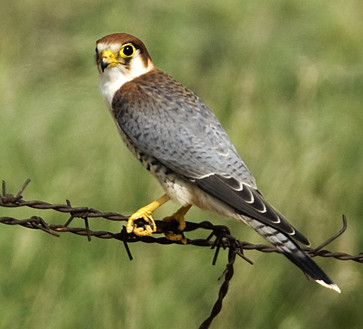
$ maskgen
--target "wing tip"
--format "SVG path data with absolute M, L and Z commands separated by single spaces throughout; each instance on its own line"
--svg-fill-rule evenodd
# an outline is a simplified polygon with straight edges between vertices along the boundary
M 340 294 L 341 292 L 340 287 L 339 289 L 338 285 L 334 284 L 335 283 L 329 284 L 322 280 L 315 280 L 316 282 L 325 287 L 329 289 L 331 289 L 335 291 Z

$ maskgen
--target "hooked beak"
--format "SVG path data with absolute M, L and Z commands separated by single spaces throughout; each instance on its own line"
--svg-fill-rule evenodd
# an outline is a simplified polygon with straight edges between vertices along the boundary
M 115 55 L 112 51 L 108 50 L 103 50 L 102 53 L 100 62 L 100 66 L 103 73 L 108 66 L 113 67 L 120 63 L 117 60 Z

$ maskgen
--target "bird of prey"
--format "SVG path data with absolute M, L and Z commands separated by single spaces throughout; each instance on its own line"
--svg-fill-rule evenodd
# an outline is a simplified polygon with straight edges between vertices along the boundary
M 143 42 L 130 34 L 114 33 L 99 39 L 96 44 L 96 59 L 100 80 L 100 90 L 111 113 L 121 136 L 128 148 L 157 179 L 165 191 L 164 195 L 155 201 L 141 208 L 128 218 L 127 232 L 142 236 L 151 234 L 157 230 L 151 213 L 170 199 L 174 199 L 182 205 L 180 209 L 166 220 L 177 219 L 181 232 L 185 227 L 184 216 L 192 205 L 205 210 L 212 211 L 224 216 L 234 218 L 250 226 L 278 249 L 307 275 L 322 285 L 340 293 L 339 288 L 300 247 L 299 243 L 309 245 L 307 238 L 293 227 L 288 221 L 267 202 L 259 191 L 254 178 L 245 164 L 241 159 L 225 131 L 216 117 L 199 97 L 179 83 L 166 73 L 155 67 Z M 140 228 L 134 221 L 141 217 L 147 224 Z M 181 239 L 172 235 L 166 236 L 172 239 Z

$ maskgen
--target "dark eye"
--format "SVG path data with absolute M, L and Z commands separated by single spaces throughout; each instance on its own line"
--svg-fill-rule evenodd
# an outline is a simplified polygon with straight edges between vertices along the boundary
M 129 43 L 124 45 L 123 45 L 119 53 L 120 53 L 120 56 L 124 58 L 128 58 L 132 57 L 135 53 L 136 49 L 133 44 Z
M 133 53 L 133 48 L 130 46 L 126 46 L 124 49 L 123 53 L 127 56 L 131 56 Z

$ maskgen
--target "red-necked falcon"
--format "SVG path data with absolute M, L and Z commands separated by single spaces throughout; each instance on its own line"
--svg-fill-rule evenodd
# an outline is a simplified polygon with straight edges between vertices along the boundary
M 155 67 L 143 42 L 131 35 L 123 33 L 114 33 L 97 40 L 96 58 L 100 79 L 100 90 L 111 112 L 123 140 L 131 151 L 140 161 L 157 179 L 166 192 L 162 197 L 135 212 L 129 219 L 127 225 L 127 232 L 139 235 L 149 235 L 157 229 L 151 213 L 170 199 L 178 201 L 182 206 L 175 214 L 167 219 L 173 218 L 178 221 L 180 230 L 185 228 L 184 216 L 192 205 L 228 217 L 234 218 L 250 226 L 277 248 L 306 274 L 320 284 L 336 291 L 341 292 L 338 287 L 300 247 L 299 243 L 309 245 L 307 238 L 293 227 L 288 221 L 267 202 L 257 188 L 254 178 L 232 144 L 227 134 L 216 117 L 199 97 L 161 70 Z M 142 217 L 147 224 L 139 228 L 134 221 Z

